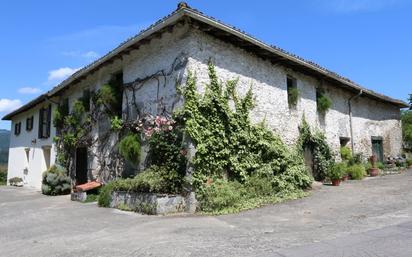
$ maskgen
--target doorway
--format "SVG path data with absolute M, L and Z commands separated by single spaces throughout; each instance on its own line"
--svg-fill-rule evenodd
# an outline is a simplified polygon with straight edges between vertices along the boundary
M 376 156 L 376 157 L 379 162 L 383 162 L 384 157 L 383 152 L 383 141 L 381 137 L 372 137 L 372 154 Z
M 81 147 L 76 149 L 76 185 L 84 184 L 88 182 L 88 152 L 86 147 Z

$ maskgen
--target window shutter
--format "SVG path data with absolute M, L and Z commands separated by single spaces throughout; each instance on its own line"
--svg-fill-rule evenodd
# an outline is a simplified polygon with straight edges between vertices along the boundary
M 43 121 L 42 122 L 43 118 L 43 109 L 42 107 L 39 111 L 39 119 L 38 134 L 39 139 L 41 139 L 43 134 L 43 125 L 42 127 Z
M 47 112 L 47 117 L 46 136 L 47 138 L 50 137 L 51 127 L 51 105 L 49 105 Z

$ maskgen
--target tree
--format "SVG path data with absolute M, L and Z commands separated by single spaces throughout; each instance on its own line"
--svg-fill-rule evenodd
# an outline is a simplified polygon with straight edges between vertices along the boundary
M 403 139 L 406 144 L 407 145 L 412 146 L 412 94 L 409 94 L 409 103 L 410 105 L 409 110 L 403 111 L 401 117 L 402 121 Z

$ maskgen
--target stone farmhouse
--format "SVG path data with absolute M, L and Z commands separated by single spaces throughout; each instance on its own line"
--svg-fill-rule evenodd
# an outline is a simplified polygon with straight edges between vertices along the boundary
M 8 177 L 22 177 L 26 186 L 41 188 L 41 174 L 56 161 L 57 146 L 52 139 L 59 133 L 53 123 L 53 114 L 59 105 L 66 104 L 70 110 L 75 100 L 90 95 L 113 78 L 123 86 L 122 119 L 135 119 L 143 113 L 157 114 L 172 111 L 181 105 L 183 100 L 175 86 L 184 84 L 189 72 L 196 74 L 199 86 L 208 80 L 207 64 L 212 61 L 220 78 L 226 80 L 239 78 L 238 92 L 243 95 L 251 86 L 256 99 L 256 106 L 251 117 L 254 122 L 266 121 L 267 125 L 287 143 L 292 145 L 299 136 L 298 128 L 304 116 L 310 126 L 324 132 L 328 142 L 337 154 L 342 145 L 347 145 L 355 152 L 368 156 L 374 153 L 380 158 L 400 155 L 402 144 L 400 109 L 406 107 L 406 103 L 369 90 L 314 63 L 287 52 L 277 47 L 266 44 L 247 34 L 191 8 L 186 3 L 180 3 L 177 10 L 126 41 L 96 61 L 78 71 L 54 88 L 4 117 L 3 120 L 11 120 L 12 125 L 8 173 Z M 94 180 L 106 181 L 123 171 L 125 165 L 117 160 L 115 147 L 119 135 L 107 133 L 110 129 L 110 119 L 99 118 L 90 129 L 92 141 L 77 148 L 74 154 L 71 175 L 77 185 Z M 324 113 L 318 112 L 317 101 L 319 94 L 325 94 L 332 102 L 331 108 Z M 300 93 L 294 106 L 290 105 L 290 91 L 296 89 Z

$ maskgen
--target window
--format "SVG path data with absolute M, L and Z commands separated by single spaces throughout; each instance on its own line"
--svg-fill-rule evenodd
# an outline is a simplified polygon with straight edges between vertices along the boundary
M 338 138 L 340 139 L 340 145 L 341 147 L 345 147 L 348 146 L 349 142 L 350 142 L 350 138 L 348 137 L 342 137 Z
M 289 107 L 295 107 L 297 104 L 299 96 L 299 92 L 297 88 L 297 81 L 295 78 L 288 76 L 287 77 L 287 87 L 288 101 Z
M 317 109 L 319 113 L 324 114 L 330 109 L 332 105 L 332 101 L 331 100 L 326 94 L 324 90 L 325 89 L 317 88 L 316 91 L 316 97 Z
M 90 99 L 91 93 L 89 89 L 83 91 L 83 95 L 80 100 L 82 101 L 84 107 L 86 112 L 90 111 Z
M 21 132 L 21 122 L 19 122 L 15 124 L 14 134 L 17 135 L 19 135 Z
M 51 119 L 51 105 L 50 105 L 47 107 L 41 108 L 39 112 L 39 138 L 41 139 L 48 138 L 50 137 Z
M 33 129 L 33 125 L 34 117 L 32 116 L 26 119 L 26 129 L 27 131 L 31 131 Z

